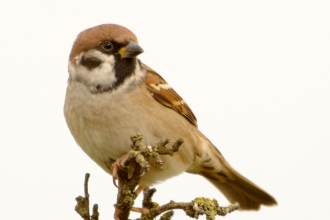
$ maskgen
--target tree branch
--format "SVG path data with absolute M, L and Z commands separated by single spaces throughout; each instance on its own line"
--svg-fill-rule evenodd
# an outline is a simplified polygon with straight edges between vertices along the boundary
M 149 171 L 150 167 L 148 161 L 151 157 L 155 159 L 158 169 L 163 169 L 163 163 L 159 155 L 167 155 L 171 156 L 177 151 L 184 141 L 182 138 L 181 138 L 174 142 L 171 148 L 166 147 L 170 140 L 161 141 L 154 146 L 146 146 L 142 144 L 143 137 L 140 133 L 135 136 L 131 137 L 132 144 L 131 146 L 132 150 L 125 155 L 121 157 L 114 162 L 110 161 L 106 164 L 109 169 L 111 169 L 114 179 L 114 184 L 116 179 L 118 179 L 118 186 L 117 203 L 114 205 L 116 210 L 114 216 L 115 220 L 128 220 L 129 215 L 132 210 L 140 212 L 141 216 L 138 220 L 152 220 L 161 215 L 160 220 L 170 220 L 174 214 L 173 209 L 181 209 L 190 217 L 198 219 L 199 215 L 206 215 L 206 220 L 214 220 L 216 215 L 224 216 L 238 209 L 240 205 L 237 203 L 222 207 L 218 203 L 215 199 L 212 200 L 207 198 L 201 197 L 194 199 L 193 201 L 184 203 L 171 201 L 164 205 L 160 205 L 152 201 L 152 197 L 156 191 L 156 189 L 145 188 L 143 195 L 142 208 L 138 208 L 132 207 L 137 196 L 135 190 L 138 185 L 140 180 L 144 173 Z M 84 187 L 85 197 L 79 196 L 76 198 L 77 204 L 75 209 L 80 216 L 85 220 L 98 220 L 99 216 L 97 203 L 93 207 L 93 211 L 92 216 L 90 216 L 89 209 L 89 203 L 88 182 L 90 175 L 87 173 L 85 177 Z
M 133 208 L 134 202 L 137 196 L 135 190 L 138 185 L 140 180 L 144 173 L 149 171 L 150 167 L 148 160 L 151 157 L 155 159 L 158 169 L 163 169 L 163 163 L 159 155 L 173 155 L 173 153 L 177 151 L 183 142 L 183 139 L 181 138 L 173 144 L 172 148 L 167 148 L 166 146 L 169 142 L 169 140 L 161 141 L 154 146 L 147 146 L 142 144 L 143 135 L 139 134 L 131 137 L 132 144 L 131 146 L 132 150 L 122 157 L 118 159 L 115 163 L 107 164 L 107 167 L 111 167 L 112 172 L 114 177 L 118 179 L 118 188 L 117 203 L 115 206 L 116 209 L 114 217 L 117 220 L 124 220 L 128 219 L 130 211 Z M 143 209 L 134 209 L 142 212 L 143 212 Z
M 151 201 L 152 195 L 157 191 L 154 189 L 150 189 L 146 188 L 144 192 L 143 207 L 152 207 L 146 214 L 142 214 L 141 218 L 138 220 L 151 220 L 153 219 L 162 213 L 167 212 L 161 218 L 169 219 L 174 215 L 169 213 L 169 215 L 167 211 L 175 209 L 181 209 L 190 217 L 198 219 L 198 215 L 206 215 L 206 220 L 211 220 L 215 219 L 215 215 L 224 216 L 238 209 L 240 205 L 237 203 L 233 205 L 225 206 L 226 207 L 219 206 L 218 202 L 215 199 L 211 200 L 207 198 L 201 197 L 197 198 L 190 202 L 186 203 L 170 201 L 170 202 L 166 204 L 161 206 L 155 205 L 148 205 L 151 204 L 156 204 Z

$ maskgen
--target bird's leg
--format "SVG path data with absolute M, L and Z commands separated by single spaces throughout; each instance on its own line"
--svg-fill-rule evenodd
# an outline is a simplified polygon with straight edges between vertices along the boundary
M 125 158 L 126 154 L 113 161 L 110 158 L 108 163 L 106 163 L 106 165 L 112 174 L 113 178 L 113 183 L 118 189 L 118 186 L 116 182 L 117 179 L 118 181 L 118 171 L 121 167 L 121 163 L 124 158 Z
M 147 161 L 139 150 L 131 150 L 126 154 L 116 160 L 111 166 L 111 171 L 113 175 L 114 181 L 118 178 L 118 192 L 116 208 L 115 215 L 115 219 L 128 219 L 129 211 L 136 211 L 142 214 L 147 212 L 148 210 L 141 208 L 137 208 L 133 207 L 135 198 L 137 197 L 135 190 L 139 183 L 140 179 L 143 174 L 149 170 L 149 165 Z M 138 188 L 139 192 L 141 190 L 139 186 Z
M 124 168 L 128 168 L 128 179 L 131 179 L 137 164 L 139 165 L 141 172 L 140 171 L 140 176 L 142 176 L 147 172 L 149 171 L 150 167 L 149 163 L 148 163 L 143 154 L 149 153 L 152 149 L 148 147 L 144 147 L 143 149 L 133 150 L 130 151 L 126 154 L 120 157 L 114 161 L 110 159 L 106 165 L 111 172 L 113 177 L 113 181 L 114 185 L 118 188 L 118 186 L 116 182 L 117 179 L 118 181 L 118 172 L 119 170 Z M 136 189 L 140 191 L 137 191 L 139 194 L 143 189 Z

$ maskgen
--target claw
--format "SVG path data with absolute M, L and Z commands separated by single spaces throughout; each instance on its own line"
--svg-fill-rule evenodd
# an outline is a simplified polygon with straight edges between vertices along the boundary
M 114 162 L 111 164 L 110 169 L 111 172 L 113 177 L 113 184 L 116 185 L 114 186 L 118 188 L 118 186 L 116 182 L 117 179 L 118 181 L 118 170 L 120 169 L 121 165 L 121 163 L 125 155 L 119 158 Z
M 119 164 L 117 159 L 111 166 L 111 171 L 113 178 L 113 184 L 116 185 L 114 186 L 118 188 L 118 186 L 116 182 L 116 181 L 118 178 L 118 174 Z
M 118 185 L 117 185 L 116 181 L 118 178 L 113 177 L 113 183 L 116 188 L 118 188 Z
M 141 174 L 138 176 L 141 177 L 145 174 L 145 170 L 143 170 Z

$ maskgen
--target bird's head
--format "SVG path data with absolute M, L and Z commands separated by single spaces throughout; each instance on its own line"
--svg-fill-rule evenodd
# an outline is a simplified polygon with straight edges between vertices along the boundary
M 135 74 L 137 70 L 141 69 L 141 66 L 136 57 L 144 51 L 138 44 L 137 39 L 133 32 L 124 27 L 113 24 L 103 24 L 86 30 L 80 33 L 74 43 L 69 58 L 69 69 L 70 79 L 80 82 L 86 85 L 93 93 L 102 92 L 115 89 L 124 83 L 126 79 Z

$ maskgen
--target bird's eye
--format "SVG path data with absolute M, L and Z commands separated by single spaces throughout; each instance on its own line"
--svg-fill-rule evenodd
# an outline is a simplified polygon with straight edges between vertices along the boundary
M 102 48 L 107 51 L 110 51 L 111 50 L 113 46 L 112 46 L 111 42 L 107 41 L 105 41 L 101 43 Z

